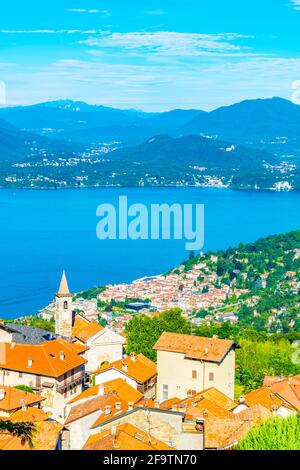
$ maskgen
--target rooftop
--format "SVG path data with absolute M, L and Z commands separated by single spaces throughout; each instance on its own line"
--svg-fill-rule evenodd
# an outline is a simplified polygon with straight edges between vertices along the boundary
M 12 342 L 19 344 L 40 344 L 40 343 L 52 340 L 55 336 L 50 332 L 42 329 L 16 324 L 0 324 L 0 329 L 4 330 L 12 334 Z
M 3 352 L 0 361 L 0 367 L 4 369 L 26 372 L 26 373 L 58 378 L 68 371 L 84 365 L 87 361 L 80 356 L 64 341 L 54 340 L 36 345 L 35 345 L 2 343 Z
M 210 338 L 188 335 L 164 332 L 155 345 L 153 349 L 185 354 L 186 359 L 196 359 L 209 362 L 215 362 L 219 363 L 222 362 L 226 355 L 234 348 L 239 346 L 231 340 L 227 340 L 215 338 Z
M 10 417 L 10 421 L 19 423 L 22 422 L 29 422 L 34 423 L 38 422 L 47 421 L 50 417 L 41 409 L 33 407 L 30 407 L 26 409 L 21 409 L 13 413 Z
M 128 384 L 125 380 L 119 378 L 107 382 L 101 385 L 96 385 L 87 389 L 77 396 L 71 400 L 68 404 L 72 404 L 86 399 L 95 397 L 111 392 L 116 392 L 120 398 L 126 401 L 135 403 L 141 400 L 143 397 L 142 393 L 141 393 Z
M 26 406 L 35 405 L 45 400 L 45 398 L 37 394 L 32 393 L 17 389 L 13 387 L 0 385 L 0 405 L 0 409 L 9 412 L 16 410 L 22 407 L 22 406 Z M 1 399 L 1 396 L 3 396 L 3 399 Z
M 13 450 L 11 451 L 20 450 L 55 450 L 63 426 L 56 422 L 52 421 L 44 421 L 36 423 L 35 428 L 36 430 L 33 437 L 32 443 L 32 447 L 30 447 L 29 443 L 23 443 L 21 439 L 12 435 L 5 431 L 0 431 L 0 450 Z
M 129 377 L 133 378 L 137 383 L 143 383 L 147 381 L 155 376 L 157 372 L 157 368 L 155 363 L 141 354 L 136 355 L 132 354 L 127 357 L 104 366 L 103 366 L 94 373 L 99 374 L 110 369 L 116 369 L 120 371 Z
M 134 450 L 138 451 L 147 450 L 175 450 L 163 442 L 155 438 L 136 427 L 131 424 L 127 423 L 91 436 L 83 447 L 83 450 Z
M 104 328 L 95 321 L 90 321 L 80 315 L 76 315 L 74 325 L 72 330 L 72 334 L 73 338 L 75 338 L 84 343 L 86 342 L 104 329 Z

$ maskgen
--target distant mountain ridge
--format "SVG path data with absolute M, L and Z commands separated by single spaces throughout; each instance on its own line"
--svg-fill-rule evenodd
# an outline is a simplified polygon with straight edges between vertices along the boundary
M 155 135 L 166 134 L 175 137 L 186 135 L 197 134 L 248 146 L 252 146 L 282 155 L 289 154 L 300 155 L 300 106 L 284 99 L 275 97 L 270 99 L 247 100 L 208 112 L 195 109 L 186 110 L 176 109 L 167 112 L 151 113 L 129 109 L 125 110 L 98 105 L 92 105 L 79 101 L 61 100 L 29 106 L 4 108 L 0 108 L 0 118 L 6 121 L 19 129 L 67 141 L 93 145 L 109 141 L 119 141 L 123 146 L 139 144 Z
M 124 110 L 95 105 L 91 105 L 81 102 L 66 100 L 21 107 L 0 108 L 0 117 L 19 129 L 74 142 L 81 142 L 87 144 L 97 144 L 105 142 L 109 139 L 113 141 L 122 141 L 124 145 L 141 142 L 158 133 L 176 132 L 181 127 L 185 125 L 193 118 L 203 112 L 196 110 L 175 110 L 163 113 L 146 113 L 134 110 Z
M 48 158 L 57 158 L 76 155 L 84 149 L 80 145 L 76 145 L 49 138 L 43 136 L 20 130 L 0 118 L 0 163 L 7 162 L 12 163 L 23 162 L 27 160 L 34 160 L 41 159 L 46 156 Z
M 183 133 L 199 133 L 208 135 L 212 135 L 219 139 L 230 140 L 247 145 L 251 145 L 270 149 L 279 153 L 284 153 L 284 147 L 282 143 L 285 140 L 288 149 L 293 148 L 296 152 L 300 151 L 300 106 L 281 98 L 274 98 L 270 99 L 247 100 L 230 106 L 218 108 L 217 110 L 202 115 L 198 115 L 185 125 Z
M 278 163 L 278 158 L 271 154 L 263 151 L 236 146 L 231 143 L 202 137 L 195 135 L 183 136 L 179 138 L 173 138 L 167 135 L 161 135 L 152 138 L 146 142 L 136 147 L 117 150 L 110 154 L 110 159 L 128 160 L 151 165 L 154 164 L 175 165 L 194 165 L 205 166 L 211 168 L 231 168 L 240 169 L 261 167 L 264 162 L 274 165 Z
M 287 189 L 300 188 L 299 160 L 300 152 L 300 106 L 280 98 L 249 100 L 209 112 L 193 109 L 185 110 L 177 109 L 160 113 L 146 113 L 141 111 L 117 109 L 68 100 L 64 100 L 27 106 L 0 108 L 0 163 L 34 162 L 36 176 L 45 162 L 45 178 L 51 173 L 55 183 L 65 177 L 66 185 L 91 181 L 90 185 L 109 185 L 180 184 L 188 185 L 209 184 L 213 179 L 215 184 L 229 187 Z M 76 156 L 82 167 L 77 167 L 59 161 Z M 34 176 L 28 174 L 28 181 Z M 72 172 L 71 181 L 68 172 Z

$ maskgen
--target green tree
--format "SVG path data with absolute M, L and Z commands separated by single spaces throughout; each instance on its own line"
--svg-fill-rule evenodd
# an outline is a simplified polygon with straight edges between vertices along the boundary
M 262 423 L 260 426 L 252 428 L 246 436 L 239 443 L 235 449 L 240 450 L 300 450 L 300 413 L 295 416 L 291 416 L 285 419 L 277 417 L 276 418 L 272 418 Z
M 18 385 L 13 388 L 20 390 L 21 390 L 25 392 L 34 393 L 32 388 L 26 385 Z
M 127 342 L 127 352 L 141 353 L 153 360 L 156 360 L 156 351 L 153 350 L 153 347 L 163 332 L 170 332 L 186 334 L 190 334 L 190 323 L 184 318 L 180 309 L 176 308 L 162 313 L 158 316 L 151 318 L 144 315 L 139 315 L 130 320 L 126 326 Z
M 0 419 L 0 432 L 6 432 L 12 435 L 12 436 L 20 438 L 23 445 L 27 442 L 32 448 L 32 441 L 35 431 L 35 427 L 33 423 L 26 422 L 22 423 L 15 423 L 8 420 L 6 421 L 1 421 Z

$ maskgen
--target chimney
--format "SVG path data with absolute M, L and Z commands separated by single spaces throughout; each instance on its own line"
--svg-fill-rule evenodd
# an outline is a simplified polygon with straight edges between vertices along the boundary
M 6 393 L 4 389 L 0 389 L 0 401 L 3 400 L 4 400 Z
M 28 368 L 32 368 L 33 363 L 33 359 L 32 358 L 28 358 Z
M 244 404 L 245 402 L 245 397 L 243 396 L 242 395 L 239 399 L 239 404 Z
M 136 361 L 136 357 L 135 353 L 131 353 L 130 356 L 131 361 L 135 362 Z
M 105 407 L 105 416 L 109 416 L 111 413 L 111 407 L 112 406 L 108 405 L 106 406 Z
M 22 410 L 23 411 L 27 411 L 27 408 L 29 407 L 27 407 L 25 399 L 21 399 L 20 402 Z
M 207 410 L 203 410 L 203 417 L 204 419 L 208 419 L 209 415 Z
M 206 347 L 204 350 L 204 355 L 208 355 L 209 351 L 210 350 Z
M 16 344 L 15 342 L 11 342 L 10 349 L 14 349 L 15 348 Z
M 112 436 L 116 436 L 117 431 L 117 427 L 116 426 L 112 426 L 111 430 L 111 434 Z
M 117 411 L 121 410 L 121 402 L 116 402 L 115 405 L 116 410 L 119 410 Z
M 129 402 L 128 405 L 128 411 L 129 411 L 133 410 L 134 404 L 133 402 Z
M 65 358 L 65 354 L 62 350 L 60 353 L 60 360 L 62 360 L 62 362 Z
M 105 389 L 103 384 L 101 384 L 100 383 L 98 392 L 99 396 L 103 396 L 105 393 Z
M 122 370 L 126 372 L 128 372 L 128 366 L 123 360 L 122 365 Z

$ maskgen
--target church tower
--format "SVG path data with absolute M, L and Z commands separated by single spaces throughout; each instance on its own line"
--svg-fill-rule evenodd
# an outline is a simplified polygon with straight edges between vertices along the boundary
M 63 272 L 60 285 L 58 292 L 55 294 L 56 302 L 55 325 L 55 334 L 67 337 L 72 337 L 73 315 L 73 301 L 72 303 L 73 294 L 70 293 L 65 272 L 64 270 Z

